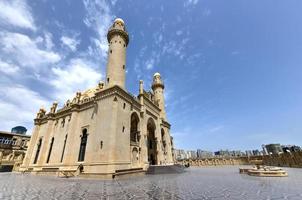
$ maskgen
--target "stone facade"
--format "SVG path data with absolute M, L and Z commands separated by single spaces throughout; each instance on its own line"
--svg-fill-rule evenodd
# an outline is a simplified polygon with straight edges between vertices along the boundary
M 5 171 L 18 170 L 19 166 L 21 165 L 25 155 L 25 153 L 27 149 L 30 138 L 30 136 L 23 134 L 19 134 L 8 132 L 0 131 L 0 171 Z
M 35 125 L 29 147 L 22 166 L 20 170 L 40 174 L 64 174 L 71 172 L 75 175 L 94 177 L 110 176 L 120 170 L 142 169 L 146 170 L 150 164 L 155 165 L 173 164 L 173 158 L 172 152 L 173 142 L 170 133 L 170 125 L 167 121 L 164 105 L 164 86 L 159 73 L 154 74 L 152 87 L 152 91 L 144 91 L 143 86 L 143 81 L 140 81 L 139 94 L 136 98 L 125 90 L 126 50 L 129 40 L 123 20 L 117 18 L 107 34 L 109 45 L 107 71 L 105 83 L 101 82 L 95 87 L 83 92 L 78 92 L 73 99 L 67 101 L 62 109 L 57 110 L 57 103 L 54 103 L 49 112 L 44 109 L 40 109 L 35 120 Z

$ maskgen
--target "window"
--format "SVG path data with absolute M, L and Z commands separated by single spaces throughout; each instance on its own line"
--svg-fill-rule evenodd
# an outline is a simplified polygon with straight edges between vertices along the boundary
M 123 65 L 123 69 L 125 69 L 125 65 Z
M 126 107 L 126 103 L 123 104 L 123 109 L 127 108 Z
M 107 78 L 107 82 L 108 84 L 110 79 L 108 78 Z
M 80 148 L 78 160 L 79 162 L 84 161 L 86 148 L 87 140 L 87 129 L 83 129 L 81 139 Z
M 63 128 L 65 124 L 65 118 L 63 118 L 61 124 L 62 129 Z
M 122 131 L 124 134 L 125 130 L 125 127 L 123 126 Z
M 59 162 L 63 162 L 64 155 L 66 143 L 67 139 L 67 135 L 66 134 L 63 146 L 63 149 L 61 157 L 61 161 Z
M 112 54 L 112 50 L 110 50 L 111 55 Z
M 153 141 L 149 140 L 149 149 L 152 149 L 152 142 Z
M 7 139 L 4 141 L 4 144 L 10 144 L 11 142 L 11 140 Z
M 20 145 L 21 147 L 25 146 L 25 140 L 22 140 Z
M 42 143 L 42 138 L 40 138 L 38 143 L 37 146 L 36 154 L 34 160 L 33 164 L 36 164 L 38 159 L 40 150 Z
M 50 145 L 50 149 L 49 150 L 47 159 L 46 163 L 49 163 L 50 158 L 52 150 L 54 139 L 54 137 L 52 137 Z

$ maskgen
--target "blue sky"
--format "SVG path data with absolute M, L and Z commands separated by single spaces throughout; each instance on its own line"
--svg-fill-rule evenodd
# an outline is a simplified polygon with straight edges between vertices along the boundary
M 61 105 L 76 92 L 96 85 L 98 81 L 104 79 L 107 54 L 106 32 L 116 17 L 123 18 L 130 36 L 130 43 L 127 50 L 127 89 L 134 94 L 138 94 L 138 81 L 144 79 L 146 89 L 150 87 L 152 76 L 157 71 L 161 73 L 166 85 L 165 92 L 168 116 L 177 148 L 214 150 L 223 149 L 239 149 L 243 150 L 259 148 L 262 143 L 302 144 L 302 8 L 302 1 L 296 0 L 285 1 L 277 0 L 262 1 L 258 0 L 251 1 L 231 0 L 225 1 L 211 0 L 121 1 L 85 0 L 81 1 L 63 0 L 43 0 L 39 1 L 13 0 L 0 0 L 0 130 L 8 130 L 15 125 L 25 125 L 31 132 L 35 114 L 42 105 L 49 110 L 52 101 L 58 101 Z

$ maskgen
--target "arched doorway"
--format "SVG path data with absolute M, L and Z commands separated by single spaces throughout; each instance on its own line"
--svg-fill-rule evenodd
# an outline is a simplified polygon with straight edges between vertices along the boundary
M 134 112 L 131 114 L 130 123 L 130 149 L 131 161 L 132 167 L 137 167 L 137 166 L 139 163 L 140 154 L 139 147 L 140 136 L 139 125 L 139 118 L 136 112 Z
M 140 138 L 139 125 L 139 118 L 137 114 L 137 112 L 136 114 L 135 112 L 131 114 L 131 118 L 130 135 L 130 144 L 133 146 L 140 146 L 138 145 Z
M 157 143 L 155 135 L 155 131 L 156 127 L 153 119 L 150 118 L 148 121 L 147 126 L 147 137 L 148 161 L 150 165 L 157 165 Z
M 87 142 L 88 132 L 87 134 L 87 130 L 86 128 L 82 130 L 81 140 L 79 153 L 78 160 L 79 162 L 83 162 L 85 158 L 86 148 Z
M 164 164 L 166 164 L 167 158 L 167 153 L 166 149 L 167 151 L 166 145 L 167 147 L 167 143 L 164 129 L 162 127 L 161 132 L 161 137 L 162 145 L 162 149 L 164 160 L 163 159 Z

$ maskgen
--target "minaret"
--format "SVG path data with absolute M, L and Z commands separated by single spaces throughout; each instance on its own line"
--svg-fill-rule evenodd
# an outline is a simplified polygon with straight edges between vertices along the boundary
M 164 97 L 164 84 L 159 73 L 155 73 L 153 77 L 152 89 L 154 93 L 154 98 L 158 105 L 161 110 L 160 117 L 166 120 L 165 104 Z
M 112 26 L 110 28 L 108 32 L 107 37 L 109 45 L 108 60 L 107 66 L 106 81 L 106 85 L 109 87 L 116 85 L 121 86 L 119 87 L 125 88 L 125 82 L 126 60 L 126 48 L 129 42 L 129 37 L 127 32 L 125 28 L 124 22 L 121 18 L 116 18 Z

